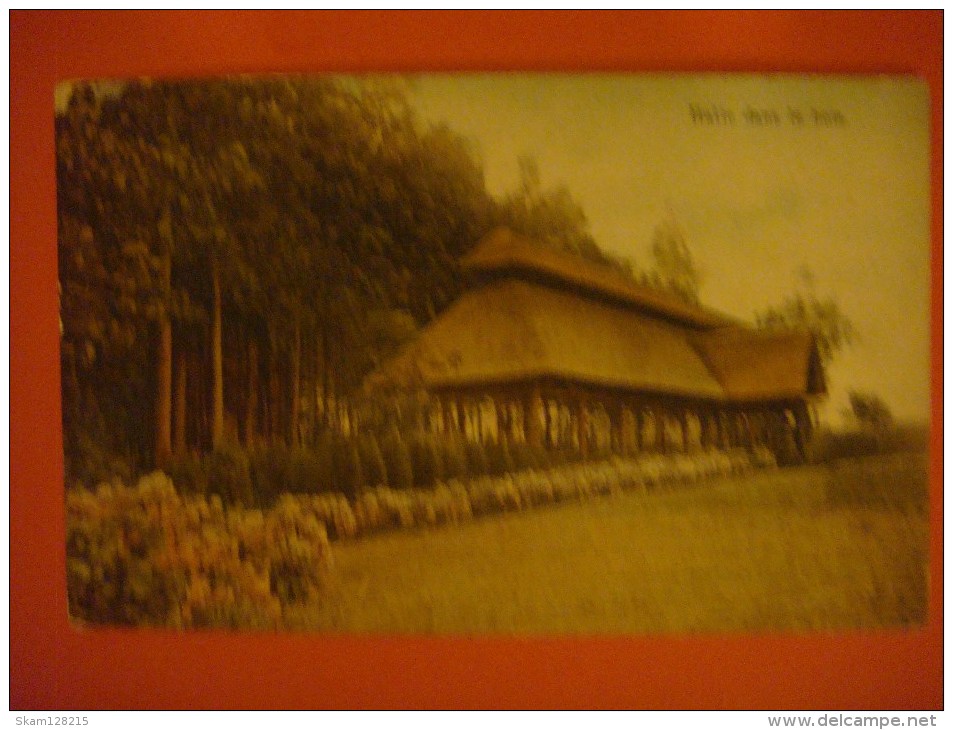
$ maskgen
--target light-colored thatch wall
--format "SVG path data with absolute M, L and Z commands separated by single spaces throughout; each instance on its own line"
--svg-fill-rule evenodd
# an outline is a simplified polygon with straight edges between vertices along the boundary
M 369 386 L 391 382 L 430 388 L 519 381 L 547 377 L 579 381 L 616 388 L 719 398 L 723 390 L 681 328 L 633 312 L 519 280 L 504 280 L 467 292 L 434 322 L 408 348 L 369 379 Z

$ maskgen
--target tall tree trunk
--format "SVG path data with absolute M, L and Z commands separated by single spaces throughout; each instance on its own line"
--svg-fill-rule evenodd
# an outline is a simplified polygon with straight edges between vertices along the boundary
M 222 331 L 221 292 L 220 275 L 217 262 L 213 255 L 212 262 L 213 310 L 212 325 L 211 329 L 212 351 L 212 443 L 213 450 L 220 447 L 224 439 L 224 391 L 223 376 Z
M 330 403 L 331 381 L 329 350 L 329 335 L 326 327 L 322 330 L 323 386 L 322 384 L 323 407 L 323 425 L 326 429 L 330 427 L 331 423 Z
M 283 418 L 281 398 L 282 392 L 280 385 L 279 369 L 276 356 L 273 352 L 269 359 L 268 390 L 269 412 L 270 417 L 269 424 L 269 430 L 272 443 L 283 441 L 282 422 Z
M 188 357 L 184 350 L 179 352 L 176 358 L 175 389 L 174 400 L 175 406 L 174 421 L 174 453 L 179 456 L 184 455 L 187 449 L 187 430 L 186 426 L 187 406 Z
M 189 371 L 192 376 L 188 379 L 187 388 L 189 392 L 188 402 L 194 404 L 189 415 L 193 431 L 193 445 L 204 451 L 208 445 L 209 426 L 208 393 L 205 385 L 207 381 L 207 365 L 203 354 L 197 353 L 191 353 L 189 357 Z
M 248 386 L 244 427 L 245 443 L 247 447 L 253 446 L 257 439 L 257 420 L 259 377 L 258 349 L 255 340 L 250 338 L 248 349 Z
M 299 443 L 300 384 L 301 376 L 301 331 L 300 318 L 296 316 L 294 324 L 294 338 L 292 358 L 290 417 L 290 444 L 296 447 Z
M 156 440 L 155 457 L 156 465 L 161 466 L 168 463 L 172 455 L 172 436 L 171 432 L 172 410 L 172 323 L 167 311 L 163 310 L 159 324 L 159 347 L 157 367 L 156 428 Z M 171 287 L 171 254 L 166 250 L 162 264 L 162 284 L 164 293 L 168 293 Z

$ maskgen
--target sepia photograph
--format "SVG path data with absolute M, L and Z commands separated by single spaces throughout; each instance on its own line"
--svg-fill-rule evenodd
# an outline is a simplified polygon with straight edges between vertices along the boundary
M 82 629 L 116 627 L 418 635 L 680 635 L 910 629 L 925 625 L 931 600 L 927 447 L 930 427 L 930 101 L 927 84 L 915 77 L 721 74 L 488 73 L 83 79 L 57 85 L 54 105 L 68 619 Z

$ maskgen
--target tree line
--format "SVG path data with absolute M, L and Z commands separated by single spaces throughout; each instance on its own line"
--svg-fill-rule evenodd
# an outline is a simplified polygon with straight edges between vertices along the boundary
M 249 447 L 264 443 L 301 444 L 320 430 L 347 426 L 349 397 L 364 376 L 457 297 L 462 285 L 457 260 L 492 227 L 502 224 L 600 262 L 618 264 L 603 253 L 589 234 L 585 215 L 566 188 L 543 189 L 532 163 L 525 163 L 522 186 L 497 200 L 486 190 L 481 163 L 472 143 L 446 126 L 422 123 L 397 80 L 337 77 L 278 77 L 183 81 L 138 80 L 116 84 L 77 83 L 56 118 L 56 137 L 64 431 L 68 473 L 84 473 L 94 465 L 123 464 L 134 470 L 167 463 L 177 455 L 215 450 L 227 442 Z
M 401 81 L 390 78 L 278 77 L 179 81 L 137 80 L 120 83 L 76 83 L 56 119 L 58 234 L 64 434 L 68 478 L 164 466 L 182 455 L 213 452 L 227 443 L 250 449 L 262 444 L 311 444 L 320 432 L 346 429 L 353 421 L 351 395 L 365 376 L 458 297 L 463 285 L 458 261 L 489 229 L 502 224 L 542 242 L 615 268 L 640 281 L 697 302 L 700 278 L 682 234 L 673 220 L 660 226 L 651 245 L 657 269 L 649 274 L 601 250 L 591 235 L 585 213 L 566 187 L 544 188 L 534 159 L 520 158 L 520 183 L 512 193 L 495 198 L 486 189 L 480 157 L 472 142 L 446 126 L 424 123 L 415 112 Z

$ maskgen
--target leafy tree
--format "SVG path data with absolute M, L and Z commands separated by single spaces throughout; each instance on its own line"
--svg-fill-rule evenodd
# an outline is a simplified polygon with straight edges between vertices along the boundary
M 503 198 L 496 213 L 497 222 L 544 244 L 579 255 L 602 264 L 611 264 L 610 260 L 599 248 L 589 230 L 589 223 L 584 211 L 565 185 L 549 189 L 543 189 L 538 162 L 532 156 L 524 155 L 519 158 L 520 181 L 517 191 Z
M 609 267 L 635 281 L 638 273 L 630 260 L 610 254 L 599 247 L 591 233 L 588 220 L 583 209 L 566 185 L 561 185 L 551 188 L 542 188 L 542 178 L 537 160 L 528 154 L 518 157 L 520 180 L 516 190 L 495 203 L 490 219 L 494 225 L 507 227 L 540 243 L 575 255 L 598 264 Z
M 755 315 L 757 326 L 766 329 L 806 329 L 814 335 L 821 361 L 826 365 L 830 363 L 839 351 L 853 343 L 857 336 L 853 323 L 843 312 L 833 297 L 819 298 L 815 291 L 810 270 L 802 269 L 801 275 L 804 285 L 799 291 L 783 300 L 780 304 Z
M 415 118 L 398 86 L 370 79 L 290 78 L 76 85 L 71 103 L 57 117 L 60 280 L 62 293 L 64 408 L 69 462 L 85 450 L 105 464 L 113 454 L 143 467 L 167 460 L 172 450 L 217 448 L 240 431 L 249 446 L 261 439 L 297 442 L 323 425 L 346 422 L 347 395 L 373 367 L 457 296 L 461 285 L 456 259 L 489 228 L 493 206 L 471 145 L 446 127 L 426 128 Z
M 890 427 L 893 422 L 892 413 L 884 400 L 876 394 L 849 390 L 848 395 L 850 407 L 848 413 L 858 424 L 876 431 L 883 431 Z
M 673 292 L 685 300 L 698 303 L 701 277 L 683 233 L 671 215 L 667 220 L 657 227 L 653 235 L 651 250 L 656 269 L 648 275 L 659 287 Z
M 171 384 L 171 316 L 175 303 L 169 275 L 168 254 L 159 224 L 170 189 L 162 183 L 160 172 L 167 159 L 175 158 L 174 150 L 140 134 L 136 139 L 127 133 L 129 118 L 120 114 L 113 95 L 102 96 L 91 84 L 76 87 L 66 111 L 57 118 L 57 159 L 60 242 L 60 271 L 64 369 L 70 379 L 64 382 L 64 396 L 68 430 L 84 430 L 99 412 L 117 428 L 131 412 L 124 404 L 136 401 L 136 388 L 149 387 L 142 346 L 156 337 L 165 357 L 159 359 L 154 382 L 160 396 L 151 416 L 140 407 L 132 409 L 143 421 L 156 421 L 155 453 L 162 457 L 170 453 Z M 143 444 L 133 444 L 115 434 L 103 440 L 129 458 L 145 456 Z

